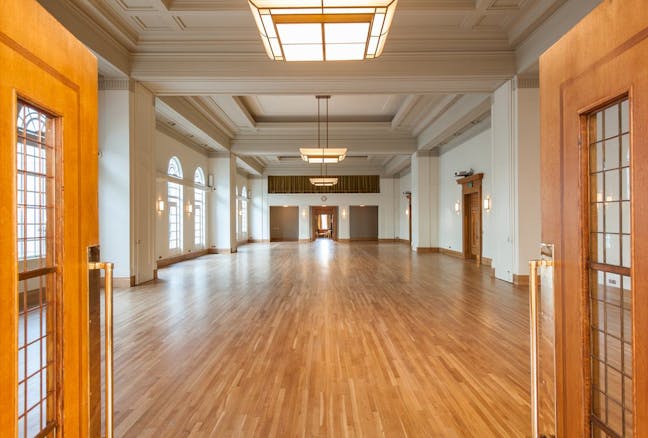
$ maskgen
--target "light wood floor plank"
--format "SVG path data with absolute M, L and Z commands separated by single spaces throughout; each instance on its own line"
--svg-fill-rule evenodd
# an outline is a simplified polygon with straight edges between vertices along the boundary
M 116 435 L 132 437 L 375 437 L 529 436 L 530 432 L 528 334 L 528 301 L 526 289 L 491 279 L 485 268 L 440 254 L 415 254 L 402 244 L 336 244 L 324 241 L 311 244 L 257 244 L 241 247 L 238 254 L 207 256 L 160 270 L 160 281 L 139 287 L 117 291 L 115 298 L 115 387 Z

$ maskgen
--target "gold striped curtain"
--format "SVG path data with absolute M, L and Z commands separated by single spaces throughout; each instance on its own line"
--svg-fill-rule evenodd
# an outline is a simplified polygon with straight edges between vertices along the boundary
M 296 194 L 319 193 L 380 193 L 380 177 L 377 175 L 353 175 L 351 176 L 335 176 L 338 180 L 338 184 L 331 187 L 318 187 L 311 184 L 309 179 L 312 176 L 268 176 L 268 194 Z

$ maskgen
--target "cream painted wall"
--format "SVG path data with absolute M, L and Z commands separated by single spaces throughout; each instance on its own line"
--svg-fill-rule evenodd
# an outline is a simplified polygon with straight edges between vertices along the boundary
M 236 182 L 237 192 L 239 196 L 237 200 L 237 216 L 236 218 L 238 227 L 237 240 L 239 244 L 247 243 L 250 233 L 250 217 L 251 203 L 249 199 L 251 188 L 247 176 L 237 171 L 236 178 Z M 247 232 L 243 233 L 243 217 L 240 213 L 243 201 L 243 188 L 246 188 L 247 196 L 248 197 L 247 206 L 248 213 L 247 218 L 248 225 Z
M 403 193 L 409 191 L 411 192 L 412 185 L 411 184 L 411 171 L 409 170 L 396 179 L 398 186 L 398 190 L 395 194 L 395 199 L 398 201 L 394 203 L 398 209 L 395 213 L 397 234 L 397 238 L 404 240 L 409 240 L 409 213 L 408 209 L 409 205 L 409 201 Z
M 490 196 L 492 192 L 492 175 L 491 166 L 492 144 L 491 133 L 490 129 L 485 131 L 444 153 L 439 158 L 439 207 L 438 213 L 439 229 L 439 247 L 461 252 L 463 251 L 463 243 L 462 214 L 455 212 L 455 202 L 462 203 L 462 187 L 456 182 L 455 171 L 473 169 L 475 173 L 484 173 L 483 186 L 483 197 Z M 482 256 L 492 259 L 494 255 L 493 238 L 491 231 L 491 212 L 483 211 L 483 227 Z
M 130 170 L 129 89 L 122 90 L 100 90 L 98 96 L 99 162 L 99 228 L 101 247 L 101 259 L 113 262 L 115 266 L 114 276 L 118 278 L 131 278 L 131 249 Z
M 207 180 L 208 174 L 208 159 L 206 154 L 200 153 L 161 132 L 156 130 L 155 135 L 155 159 L 157 175 L 156 182 L 156 200 L 165 200 L 165 211 L 156 213 L 157 219 L 156 236 L 157 247 L 156 252 L 156 260 L 200 250 L 207 247 L 208 241 L 205 246 L 195 245 L 194 226 L 195 217 L 193 213 L 187 213 L 186 206 L 194 203 L 194 175 L 197 168 L 201 167 Z M 169 251 L 168 232 L 167 180 L 163 176 L 167 174 L 169 160 L 174 156 L 178 157 L 182 166 L 184 184 L 183 185 L 183 246 L 181 251 Z M 209 209 L 209 196 L 206 196 L 206 240 L 208 239 L 209 222 L 207 218 Z
M 349 239 L 349 206 L 354 205 L 374 205 L 379 207 L 379 239 L 395 239 L 394 214 L 394 198 L 395 180 L 391 178 L 381 178 L 380 182 L 381 194 L 326 194 L 326 201 L 322 201 L 320 194 L 267 194 L 267 177 L 251 178 L 252 196 L 250 214 L 250 240 L 269 240 L 269 206 L 298 206 L 300 211 L 299 234 L 300 239 L 310 239 L 310 206 L 339 206 L 339 221 L 338 238 L 343 239 Z

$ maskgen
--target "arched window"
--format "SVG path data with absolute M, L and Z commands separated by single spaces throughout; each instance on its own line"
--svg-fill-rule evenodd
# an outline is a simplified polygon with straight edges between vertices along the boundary
M 242 234 L 246 234 L 248 231 L 248 218 L 247 209 L 248 205 L 247 196 L 247 190 L 245 186 L 243 186 L 241 194 L 241 215 L 240 213 L 241 219 L 241 230 Z
M 182 185 L 176 182 L 170 181 L 167 183 L 168 189 L 169 225 L 169 250 L 182 250 L 183 232 L 183 189 Z M 168 176 L 180 179 L 183 177 L 182 167 L 178 158 L 174 156 L 170 159 L 168 167 Z
M 198 246 L 205 246 L 205 191 L 201 188 L 194 188 L 194 243 Z M 205 176 L 203 171 L 199 166 L 194 173 L 194 181 L 197 185 L 204 186 L 205 184 Z

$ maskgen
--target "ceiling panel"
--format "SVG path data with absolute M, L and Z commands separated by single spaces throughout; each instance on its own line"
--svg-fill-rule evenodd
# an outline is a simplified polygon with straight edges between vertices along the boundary
M 382 116 L 392 118 L 396 113 L 405 96 L 395 95 L 334 95 L 329 102 L 329 117 L 338 119 L 342 117 L 348 117 L 353 119 Z M 242 98 L 246 106 L 255 119 L 276 117 L 301 119 L 306 117 L 311 118 L 317 118 L 317 101 L 314 96 L 294 96 L 260 95 L 258 96 L 247 96 Z M 322 115 L 326 104 L 322 100 Z

